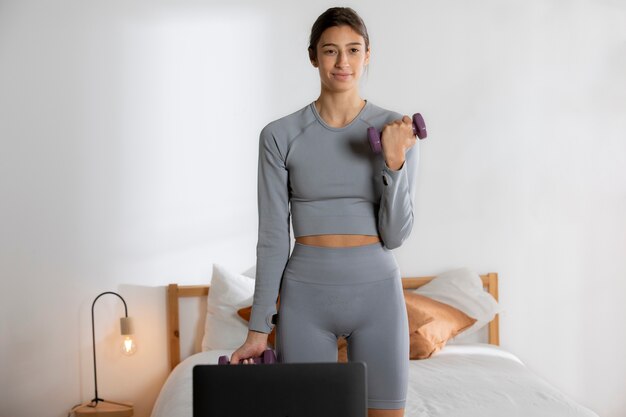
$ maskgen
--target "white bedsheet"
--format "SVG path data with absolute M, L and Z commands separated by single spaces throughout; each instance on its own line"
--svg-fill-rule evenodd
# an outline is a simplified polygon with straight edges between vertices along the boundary
M 547 417 L 599 417 L 595 413 L 576 403 L 528 369 L 516 356 L 498 347 L 485 344 L 449 345 L 428 360 L 410 360 L 409 387 L 405 412 L 406 417 Z M 213 350 L 192 355 L 179 364 L 169 376 L 158 397 L 152 412 L 152 417 L 192 417 L 192 368 L 197 364 L 216 364 L 220 355 L 230 355 L 233 351 Z
M 409 387 L 405 416 L 410 417 L 541 417 L 599 417 L 595 413 L 576 403 L 536 374 L 532 372 L 514 355 L 496 346 L 484 344 L 472 345 L 448 345 L 436 355 L 427 360 L 411 361 L 409 373 Z

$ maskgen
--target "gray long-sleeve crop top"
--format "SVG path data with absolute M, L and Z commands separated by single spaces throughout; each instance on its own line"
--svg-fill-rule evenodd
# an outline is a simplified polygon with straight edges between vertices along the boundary
M 371 152 L 367 137 L 367 128 L 373 126 L 380 130 L 393 120 L 401 119 L 402 115 L 378 107 L 368 101 L 355 119 L 344 128 L 331 127 L 324 122 L 313 103 L 296 112 L 272 122 L 261 130 L 259 145 L 258 178 L 258 235 L 255 292 L 248 329 L 269 334 L 274 326 L 272 318 L 277 311 L 276 304 L 283 273 L 290 255 L 290 217 L 295 237 L 325 234 L 353 234 L 378 235 L 387 249 L 398 248 L 410 234 L 413 223 L 413 206 L 414 186 L 419 155 L 418 142 L 406 152 L 405 163 L 398 171 L 388 168 L 382 155 Z

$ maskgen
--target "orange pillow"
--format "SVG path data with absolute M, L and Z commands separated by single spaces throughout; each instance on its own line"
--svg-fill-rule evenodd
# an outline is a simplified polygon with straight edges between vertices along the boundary
M 339 338 L 338 339 L 338 362 L 348 362 L 347 357 L 347 342 L 345 338 L 341 337 Z
M 476 319 L 470 317 L 461 311 L 449 305 L 416 293 L 412 290 L 403 290 L 408 314 L 410 343 L 410 359 L 426 359 L 444 347 L 447 341 L 475 323 Z
M 409 359 L 423 359 L 427 358 L 444 347 L 447 341 L 475 323 L 476 319 L 470 317 L 461 311 L 449 305 L 418 294 L 411 290 L 404 290 L 404 294 L 408 317 L 409 325 L 410 349 Z M 347 341 L 343 338 L 338 338 L 338 362 L 347 362 Z M 252 306 L 238 310 L 238 314 L 245 320 L 249 322 Z M 275 329 L 273 329 L 268 338 L 268 342 L 275 346 Z

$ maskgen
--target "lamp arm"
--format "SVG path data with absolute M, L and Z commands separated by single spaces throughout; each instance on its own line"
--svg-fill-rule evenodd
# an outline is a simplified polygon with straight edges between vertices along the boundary
M 104 400 L 98 397 L 97 379 L 96 356 L 95 331 L 94 307 L 98 299 L 104 295 L 111 294 L 116 296 L 121 299 L 124 305 L 125 313 L 125 317 L 128 317 L 127 305 L 124 299 L 118 293 L 108 291 L 100 294 L 95 298 L 92 304 L 91 311 L 92 333 L 93 360 L 94 372 L 94 381 L 95 395 L 91 402 L 96 404 Z

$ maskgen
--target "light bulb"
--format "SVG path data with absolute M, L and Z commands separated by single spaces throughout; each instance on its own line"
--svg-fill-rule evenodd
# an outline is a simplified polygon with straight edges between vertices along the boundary
M 133 321 L 131 317 L 121 317 L 120 320 L 121 333 L 124 337 L 124 340 L 121 346 L 122 353 L 126 355 L 131 355 L 135 353 L 137 348 L 135 343 L 132 338 L 134 331 Z
M 137 347 L 132 337 L 128 336 L 124 336 L 124 340 L 121 346 L 122 352 L 124 354 L 129 356 L 135 353 L 137 349 Z

